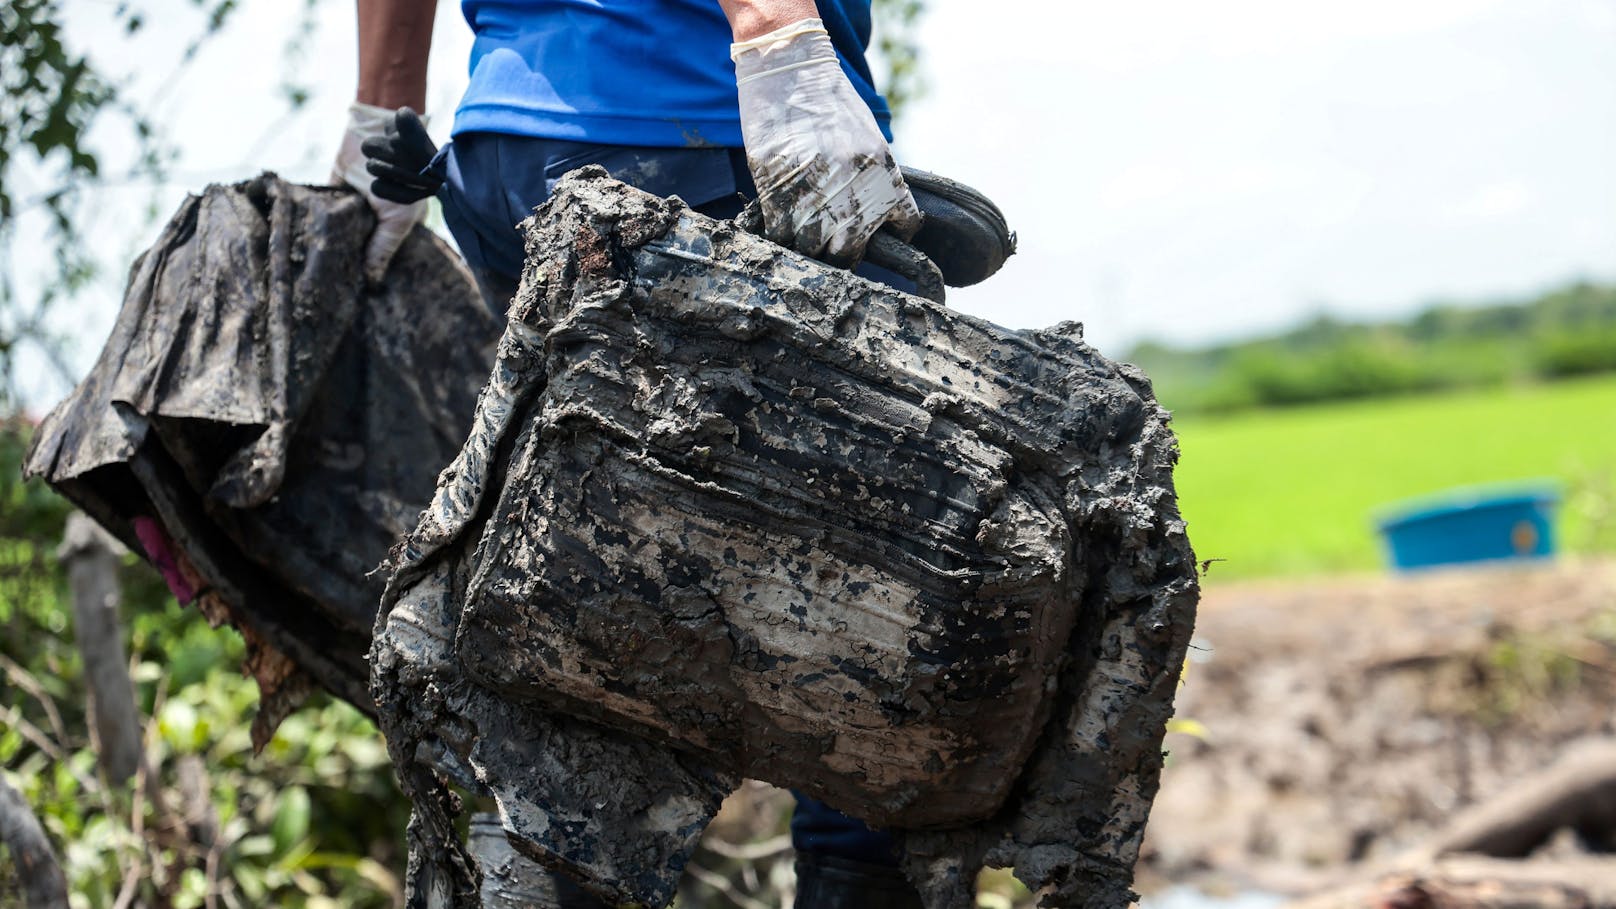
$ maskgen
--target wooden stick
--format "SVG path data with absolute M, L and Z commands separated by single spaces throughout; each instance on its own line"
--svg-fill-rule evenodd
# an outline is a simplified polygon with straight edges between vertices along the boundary
M 8 848 L 22 888 L 23 904 L 30 909 L 69 909 L 67 882 L 56 856 L 37 818 L 19 793 L 0 776 L 0 839 Z
M 1570 828 L 1589 835 L 1616 830 L 1616 740 L 1600 740 L 1571 749 L 1559 761 L 1492 798 L 1462 812 L 1420 850 L 1428 856 L 1471 853 L 1502 858 L 1523 858 L 1548 840 L 1557 829 Z
M 66 568 L 73 601 L 76 640 L 83 660 L 89 690 L 90 712 L 96 736 L 98 761 L 109 782 L 121 783 L 134 776 L 141 760 L 140 717 L 136 706 L 118 612 L 121 597 L 117 575 L 120 545 L 86 515 L 76 512 L 69 516 L 64 539 L 56 554 Z

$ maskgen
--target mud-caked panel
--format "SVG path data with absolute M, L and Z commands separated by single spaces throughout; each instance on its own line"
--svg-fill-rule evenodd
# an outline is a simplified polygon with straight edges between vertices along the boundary
M 501 802 L 504 826 L 521 849 L 607 893 L 659 904 L 725 783 L 741 773 L 799 790 L 898 834 L 928 909 L 969 907 L 978 868 L 1013 865 L 1046 906 L 1123 907 L 1161 764 L 1160 743 L 1193 618 L 1196 575 L 1170 483 L 1176 448 L 1144 376 L 1089 349 L 1076 325 L 1018 333 L 858 279 L 585 169 L 568 176 L 529 224 L 529 260 L 473 434 L 400 557 L 384 608 L 406 609 L 411 587 L 446 572 L 453 590 L 453 658 L 436 678 L 410 681 L 409 659 L 380 659 L 378 688 L 409 722 L 384 721 L 394 751 L 451 739 Z M 441 871 L 470 888 L 448 844 L 452 806 L 420 773 L 405 776 L 419 809 L 412 868 Z M 682 774 L 675 793 L 636 782 L 658 756 Z M 605 794 L 633 841 L 588 819 Z M 420 714 L 443 691 L 467 692 L 461 707 Z M 413 895 L 433 886 L 431 874 L 411 879 Z M 625 786 L 600 788 L 616 772 Z

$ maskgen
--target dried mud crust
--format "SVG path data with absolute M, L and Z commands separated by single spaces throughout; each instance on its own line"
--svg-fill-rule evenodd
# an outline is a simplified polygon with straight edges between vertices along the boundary
M 372 573 L 433 492 L 436 473 L 463 440 L 499 329 L 452 250 L 423 227 L 409 234 L 380 287 L 365 287 L 362 256 L 375 219 L 363 196 L 346 188 L 296 185 L 267 173 L 243 183 L 213 186 L 185 200 L 152 247 L 135 262 L 113 330 L 89 375 L 41 422 L 26 463 L 27 474 L 42 477 L 137 553 L 143 550 L 134 522 L 155 520 L 211 621 L 240 628 L 248 643 L 247 670 L 259 681 L 262 697 L 254 738 L 261 742 L 315 684 L 369 712 L 367 650 L 384 579 Z
M 515 846 L 609 899 L 666 904 L 701 830 L 742 774 L 799 789 L 901 834 L 909 871 L 931 908 L 972 905 L 971 887 L 982 864 L 1012 865 L 1048 906 L 1124 906 L 1160 766 L 1160 743 L 1193 620 L 1197 581 L 1170 481 L 1177 448 L 1143 375 L 1094 353 L 1074 325 L 1015 333 L 862 280 L 613 181 L 592 167 L 566 177 L 528 227 L 528 265 L 469 439 L 395 560 L 373 647 L 373 695 L 418 817 L 412 825 L 411 900 L 435 892 L 475 906 L 470 860 L 453 836 L 454 799 L 422 754 L 494 794 Z

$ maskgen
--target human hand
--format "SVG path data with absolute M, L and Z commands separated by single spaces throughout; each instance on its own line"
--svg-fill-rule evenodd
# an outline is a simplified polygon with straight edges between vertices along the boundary
M 731 53 L 736 65 L 743 139 L 762 210 L 765 233 L 771 240 L 832 264 L 850 267 L 858 262 L 870 237 L 885 224 L 906 241 L 920 226 L 921 216 L 871 112 L 845 75 L 820 19 L 805 19 L 753 39 L 732 44 Z
M 372 192 L 379 198 L 402 204 L 410 204 L 434 196 L 443 183 L 442 178 L 426 170 L 437 154 L 437 148 L 428 135 L 423 119 L 410 107 L 399 109 L 387 123 L 385 134 L 364 139 L 360 147 L 367 160 L 366 171 L 376 178 L 371 185 Z
M 367 280 L 374 284 L 382 280 L 393 257 L 415 225 L 424 218 L 426 209 L 425 194 L 409 202 L 402 201 L 402 193 L 392 193 L 391 189 L 403 187 L 389 183 L 389 179 L 368 169 L 364 145 L 369 141 L 387 143 L 395 115 L 392 110 L 356 102 L 351 105 L 349 121 L 331 176 L 331 183 L 349 185 L 363 194 L 376 214 L 377 223 L 367 245 L 365 256 L 365 272 Z M 379 188 L 388 195 L 377 193 Z

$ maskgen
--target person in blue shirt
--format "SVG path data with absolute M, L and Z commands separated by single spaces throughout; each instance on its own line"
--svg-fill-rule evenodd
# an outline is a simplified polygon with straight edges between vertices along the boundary
M 864 54 L 871 28 L 869 0 L 575 0 L 463 0 L 464 15 L 475 32 L 468 89 L 455 113 L 451 144 L 433 162 L 431 178 L 440 181 L 446 221 L 487 294 L 513 292 L 523 250 L 513 227 L 543 201 L 559 175 L 591 162 L 652 193 L 679 195 L 695 209 L 724 217 L 737 198 L 756 195 L 769 238 L 835 265 L 857 264 L 871 235 L 884 224 L 906 239 L 920 226 L 920 215 L 888 148 L 890 113 L 873 84 Z M 359 0 L 360 85 L 333 176 L 368 195 L 380 220 L 367 253 L 367 272 L 377 280 L 406 233 L 424 214 L 424 201 L 405 203 L 372 193 L 362 144 L 384 134 L 399 106 L 422 110 L 435 0 Z
M 524 242 L 516 229 L 565 172 L 586 164 L 602 164 L 614 177 L 659 195 L 678 195 L 696 210 L 718 217 L 734 216 L 748 197 L 759 201 L 768 238 L 834 265 L 855 266 L 874 232 L 885 225 L 906 240 L 919 228 L 921 216 L 891 154 L 888 106 L 874 88 L 865 55 L 871 28 L 869 0 L 463 0 L 463 14 L 475 33 L 468 90 L 455 113 L 451 142 L 419 171 L 366 162 L 367 141 L 431 147 L 420 121 L 398 108 L 423 111 L 435 0 L 359 0 L 359 85 L 332 178 L 364 192 L 379 217 L 366 254 L 367 276 L 378 281 L 407 232 L 423 217 L 426 196 L 437 194 L 447 222 L 491 307 L 502 312 L 517 288 Z M 791 824 L 798 868 L 797 906 L 824 909 L 919 907 L 919 896 L 899 871 L 893 838 L 801 795 Z M 573 892 L 567 905 L 595 905 Z

